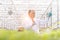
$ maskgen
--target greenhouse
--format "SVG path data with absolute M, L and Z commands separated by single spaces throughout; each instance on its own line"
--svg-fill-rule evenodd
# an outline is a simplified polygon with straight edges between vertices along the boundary
M 0 0 L 0 40 L 60 40 L 60 0 Z

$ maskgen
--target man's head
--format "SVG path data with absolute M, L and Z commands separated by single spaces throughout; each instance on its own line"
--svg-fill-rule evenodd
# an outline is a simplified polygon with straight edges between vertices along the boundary
M 29 9 L 28 14 L 31 18 L 34 18 L 35 16 L 35 11 L 34 10 L 30 10 Z

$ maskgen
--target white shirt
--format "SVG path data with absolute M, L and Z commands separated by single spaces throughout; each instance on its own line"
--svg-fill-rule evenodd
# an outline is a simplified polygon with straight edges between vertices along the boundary
M 33 28 L 32 25 L 33 23 L 29 16 L 28 16 L 23 20 L 22 24 L 25 29 L 30 29 L 32 27 L 32 30 L 39 33 L 39 24 L 38 20 L 34 18 L 34 23 Z
M 22 23 L 23 27 L 26 29 L 30 29 L 32 26 L 32 30 L 38 33 L 39 33 L 39 29 L 47 26 L 44 25 L 47 23 L 47 20 L 39 19 L 34 18 L 34 22 L 35 22 L 33 26 L 32 25 L 33 23 L 30 17 L 28 16 L 26 17 L 25 17 Z

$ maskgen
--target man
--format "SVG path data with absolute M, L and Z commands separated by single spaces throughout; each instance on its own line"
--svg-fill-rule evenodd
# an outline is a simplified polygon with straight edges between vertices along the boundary
M 34 31 L 39 33 L 39 23 L 37 19 L 35 19 L 35 11 L 33 10 L 29 10 L 28 13 L 27 17 L 26 15 L 22 23 L 22 25 L 24 28 L 24 29 L 28 30 L 32 29 Z

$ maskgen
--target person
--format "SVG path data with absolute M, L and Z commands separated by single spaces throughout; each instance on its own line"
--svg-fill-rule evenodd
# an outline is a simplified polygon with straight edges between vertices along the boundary
M 24 29 L 29 30 L 31 29 L 36 32 L 39 33 L 39 22 L 35 17 L 35 10 L 30 10 L 29 9 L 28 14 L 24 19 L 22 23 L 22 24 L 24 28 Z
M 31 28 L 34 32 L 39 33 L 40 33 L 40 31 L 45 29 L 45 25 L 47 21 L 42 18 L 43 19 L 39 19 L 35 17 L 35 10 L 29 10 L 28 13 L 29 14 L 25 16 L 22 23 L 22 27 L 27 30 L 31 30 Z

